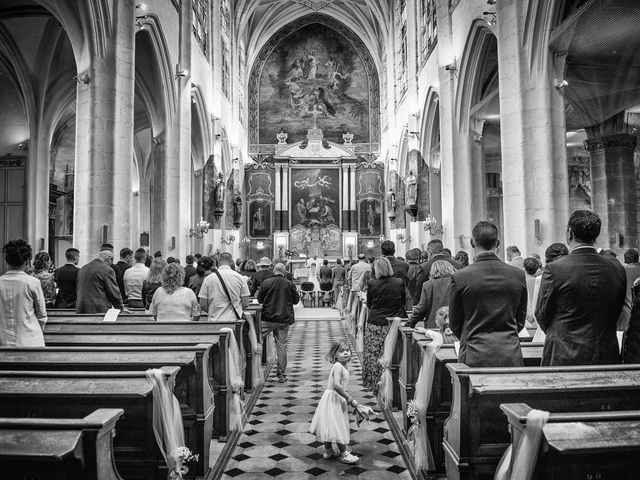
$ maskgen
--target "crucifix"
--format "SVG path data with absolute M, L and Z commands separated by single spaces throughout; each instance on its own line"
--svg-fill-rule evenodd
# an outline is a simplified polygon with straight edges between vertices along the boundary
M 317 104 L 314 104 L 313 109 L 311 113 L 313 117 L 313 128 L 316 129 L 317 129 L 317 118 L 322 112 L 317 108 Z

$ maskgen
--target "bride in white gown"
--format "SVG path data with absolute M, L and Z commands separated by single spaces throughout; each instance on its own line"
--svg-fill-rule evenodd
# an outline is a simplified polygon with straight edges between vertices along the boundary
M 316 266 L 316 264 L 312 262 L 309 269 L 309 274 L 308 281 L 313 283 L 314 285 L 314 290 L 319 292 L 320 288 L 319 281 Z

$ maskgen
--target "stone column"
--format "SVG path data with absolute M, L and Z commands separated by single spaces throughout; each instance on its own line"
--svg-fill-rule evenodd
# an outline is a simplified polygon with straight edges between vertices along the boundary
M 275 164 L 275 169 L 275 204 L 274 206 L 275 214 L 274 231 L 282 231 L 282 219 L 283 215 L 282 208 L 282 165 Z
M 289 169 L 288 165 L 283 167 L 282 174 L 282 208 L 283 212 L 281 229 L 284 231 L 289 230 Z
M 601 217 L 602 227 L 598 242 L 600 246 L 622 253 L 626 248 L 638 248 L 637 225 L 637 196 L 635 186 L 634 161 L 634 152 L 637 141 L 637 136 L 621 133 L 589 138 L 585 142 L 585 147 L 590 156 L 592 195 L 592 209 Z M 592 133 L 592 129 L 587 129 L 588 136 Z
M 497 5 L 497 28 L 500 94 L 504 231 L 502 238 L 505 245 L 517 245 L 524 255 L 535 252 L 543 255 L 545 247 L 554 242 L 564 242 L 568 212 L 568 177 L 566 151 L 564 102 L 558 92 L 553 88 L 549 73 L 549 56 L 545 36 L 541 36 L 540 44 L 528 45 L 526 22 L 528 4 L 516 0 L 501 0 Z M 540 220 L 540 239 L 535 238 L 535 219 Z
M 183 259 L 189 247 L 189 233 L 191 214 L 191 199 L 190 195 L 191 179 L 191 82 L 190 75 L 175 79 L 178 99 L 176 114 L 168 113 L 166 121 L 167 127 L 165 154 L 163 159 L 164 169 L 164 203 L 162 224 L 165 230 L 160 239 L 161 244 L 160 249 L 165 256 L 172 256 Z M 178 59 L 181 69 L 191 71 L 192 0 L 183 0 L 180 4 L 180 21 L 179 52 Z
M 349 166 L 342 164 L 342 193 L 341 197 L 342 225 L 342 229 L 345 231 L 350 230 L 350 212 L 351 208 L 349 190 L 350 183 L 349 172 Z
M 113 28 L 108 36 L 105 51 L 92 51 L 89 56 L 88 79 L 88 83 L 79 83 L 77 87 L 75 189 L 74 244 L 80 251 L 82 265 L 95 256 L 102 242 L 102 229 L 105 224 L 108 229 L 108 241 L 115 246 L 116 251 L 125 246 L 131 246 L 130 230 L 131 216 L 131 173 L 133 166 L 134 50 L 134 0 L 125 0 L 114 3 Z
M 350 231 L 358 231 L 357 207 L 356 200 L 356 165 L 352 165 L 350 168 L 350 184 L 349 188 L 350 204 Z M 381 226 L 384 225 L 384 219 L 381 220 Z

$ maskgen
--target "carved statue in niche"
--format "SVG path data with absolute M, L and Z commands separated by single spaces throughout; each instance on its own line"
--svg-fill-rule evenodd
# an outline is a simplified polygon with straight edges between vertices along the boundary
M 63 234 L 68 235 L 73 235 L 74 213 L 74 171 L 73 166 L 67 164 L 65 171 L 65 185 L 66 197 L 64 203 L 64 213 L 65 217 L 63 223 Z
M 409 206 L 417 204 L 417 180 L 412 171 L 411 170 L 405 180 L 405 204 Z
M 225 184 L 222 173 L 220 173 L 215 185 L 213 195 L 214 202 L 214 206 L 213 211 L 218 214 L 224 213 L 224 202 L 225 188 Z
M 235 227 L 238 228 L 242 223 L 242 203 L 243 203 L 241 194 L 238 190 L 234 193 L 233 208 L 233 222 Z
M 390 186 L 389 190 L 386 195 L 386 205 L 387 211 L 390 217 L 392 212 L 395 212 L 396 208 L 396 196 L 392 186 L 391 188 Z

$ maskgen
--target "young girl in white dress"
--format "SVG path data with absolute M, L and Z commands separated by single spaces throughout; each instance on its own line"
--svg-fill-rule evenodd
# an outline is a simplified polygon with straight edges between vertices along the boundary
M 359 404 L 346 392 L 349 374 L 347 366 L 351 356 L 351 349 L 346 340 L 338 340 L 333 343 L 326 357 L 333 366 L 328 377 L 327 388 L 320 400 L 311 423 L 310 432 L 316 435 L 318 441 L 324 442 L 325 451 L 323 455 L 324 459 L 340 457 L 340 461 L 347 464 L 355 464 L 360 459 L 347 450 L 350 439 L 349 421 L 347 407 L 351 406 L 355 407 Z M 338 451 L 333 450 L 333 443 L 337 445 Z

